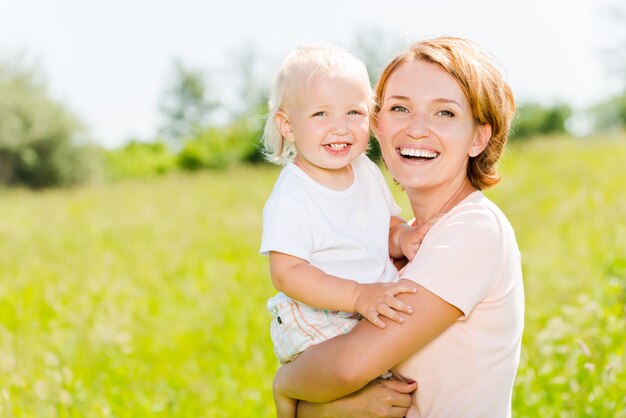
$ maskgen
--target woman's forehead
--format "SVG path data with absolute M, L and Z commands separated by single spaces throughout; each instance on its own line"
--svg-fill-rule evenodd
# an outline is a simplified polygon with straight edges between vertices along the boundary
M 441 65 L 425 61 L 420 61 L 416 60 L 403 63 L 390 74 L 386 84 L 384 97 L 399 96 L 405 96 L 412 99 L 415 98 L 436 96 L 444 98 L 448 97 L 452 99 L 460 99 L 466 97 L 455 78 L 446 71 Z

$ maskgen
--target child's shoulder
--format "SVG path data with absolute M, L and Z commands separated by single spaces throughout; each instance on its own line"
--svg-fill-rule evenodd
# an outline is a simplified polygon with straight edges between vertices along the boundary
M 286 197 L 303 194 L 308 190 L 310 181 L 304 176 L 296 166 L 290 163 L 283 167 L 277 179 L 274 184 L 270 198 L 271 199 L 275 199 L 279 197 Z
M 361 155 L 354 159 L 351 163 L 351 164 L 354 169 L 371 169 L 377 165 L 364 153 L 361 154 Z
M 382 176 L 381 170 L 378 165 L 371 160 L 364 152 L 352 162 L 352 166 L 355 171 L 366 172 L 372 173 L 377 176 Z

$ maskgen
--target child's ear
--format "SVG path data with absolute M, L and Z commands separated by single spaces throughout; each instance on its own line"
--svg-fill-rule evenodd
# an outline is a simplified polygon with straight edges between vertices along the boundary
M 275 122 L 279 131 L 282 136 L 290 142 L 294 142 L 295 140 L 288 116 L 283 110 L 278 110 L 275 116 Z

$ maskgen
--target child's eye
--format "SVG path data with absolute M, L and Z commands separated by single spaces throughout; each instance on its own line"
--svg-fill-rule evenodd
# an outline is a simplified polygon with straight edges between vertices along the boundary
M 348 112 L 348 115 L 363 115 L 364 113 L 363 111 L 359 110 L 352 110 Z
M 317 112 L 312 115 L 313 117 L 320 116 L 325 116 L 327 113 L 324 111 L 321 111 Z
M 390 109 L 393 112 L 399 112 L 408 113 L 409 111 L 405 106 L 399 105 L 393 105 L 395 106 L 391 106 Z
M 455 115 L 454 113 L 448 110 L 442 110 L 436 113 L 438 114 L 438 115 L 446 117 L 454 117 Z

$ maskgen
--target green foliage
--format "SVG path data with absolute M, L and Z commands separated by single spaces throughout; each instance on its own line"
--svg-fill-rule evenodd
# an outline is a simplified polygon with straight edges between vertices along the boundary
M 96 174 L 98 167 L 98 155 L 95 148 L 87 144 L 79 145 L 75 142 L 81 131 L 81 126 L 75 116 L 61 104 L 50 98 L 43 83 L 39 80 L 36 70 L 0 62 L 0 184 L 21 184 L 34 187 L 43 187 L 73 184 L 89 180 Z
M 383 164 L 381 149 L 380 151 L 380 145 L 378 141 L 374 136 L 370 136 L 368 147 L 366 151 L 367 156 L 373 161 L 378 164 Z
M 511 135 L 511 139 L 521 139 L 541 135 L 561 134 L 566 132 L 566 128 L 565 124 L 567 120 L 572 114 L 571 108 L 567 105 L 561 104 L 550 107 L 546 107 L 536 103 L 526 103 L 518 106 L 515 117 L 512 124 Z
M 602 132 L 612 130 L 622 130 L 626 128 L 626 90 L 624 93 L 613 97 L 592 107 L 591 111 L 594 121 L 594 129 L 599 132 Z
M 279 166 L 235 166 L 209 173 L 179 174 L 115 183 L 98 187 L 36 193 L 19 190 L 0 190 L 3 207 L 0 229 L 0 415 L 12 417 L 50 416 L 147 417 L 275 417 L 270 384 L 278 363 L 272 351 L 265 302 L 273 293 L 267 260 L 257 254 L 261 231 L 261 210 L 277 176 Z M 626 196 L 623 192 L 626 142 L 552 140 L 515 143 L 502 163 L 503 182 L 487 192 L 514 224 L 523 259 L 527 311 L 521 363 L 514 391 L 514 417 L 624 417 L 625 358 L 626 246 Z M 400 187 L 391 188 L 406 217 L 410 208 Z
M 225 128 L 209 128 L 199 133 L 196 137 L 185 142 L 183 147 L 177 157 L 177 161 L 180 168 L 190 171 L 207 168 L 223 168 L 236 162 L 257 162 L 263 160 L 260 151 L 259 139 L 261 134 L 258 120 L 251 118 L 241 118 Z
M 622 164 L 626 156 L 626 143 L 598 140 L 551 139 L 514 144 L 503 163 L 503 183 L 487 193 L 502 207 L 514 226 L 522 252 L 527 311 L 521 364 L 514 392 L 514 416 L 523 417 L 551 416 L 568 417 L 626 417 L 626 406 L 622 389 L 626 384 L 626 318 L 624 310 L 626 299 L 626 196 L 623 192 L 626 175 Z
M 544 328 L 534 336 L 535 344 L 526 346 L 516 387 L 516 417 L 552 416 L 558 411 L 560 417 L 626 417 L 626 400 L 623 393 L 623 386 L 626 381 L 626 357 L 624 331 L 626 327 L 626 317 L 624 307 L 626 292 L 626 275 L 623 270 L 620 276 L 607 275 L 601 289 L 594 295 L 582 294 L 573 302 L 561 306 L 558 314 L 549 319 Z M 624 259 L 615 262 L 624 264 Z
M 153 175 L 160 175 L 174 170 L 193 171 L 205 169 L 222 169 L 230 165 L 241 162 L 249 162 L 254 163 L 262 161 L 259 143 L 260 131 L 259 120 L 255 118 L 240 118 L 227 126 L 208 128 L 198 132 L 196 136 L 184 142 L 180 150 L 176 151 L 162 142 L 131 142 L 117 150 L 109 150 L 105 151 L 107 172 L 110 179 L 117 180 L 133 177 L 145 177 Z
M 132 141 L 118 149 L 105 151 L 107 173 L 110 179 L 117 180 L 132 177 L 145 177 L 153 175 L 160 175 L 170 171 L 176 167 L 175 162 L 175 156 L 163 142 L 140 142 Z
M 203 71 L 192 69 L 177 60 L 174 64 L 174 75 L 171 84 L 163 95 L 160 107 L 165 120 L 160 132 L 163 137 L 173 144 L 178 145 L 183 141 L 196 135 L 207 127 L 211 112 L 217 105 L 217 102 L 210 98 L 210 89 L 206 75 Z

